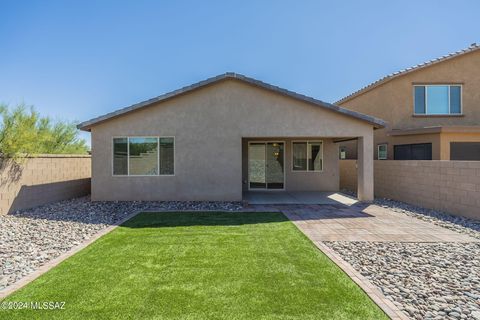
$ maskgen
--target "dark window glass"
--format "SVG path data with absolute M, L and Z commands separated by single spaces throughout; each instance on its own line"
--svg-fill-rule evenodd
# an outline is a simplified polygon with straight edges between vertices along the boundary
M 114 138 L 113 141 L 113 168 L 113 175 L 128 175 L 128 149 L 127 138 Z
M 311 171 L 321 171 L 323 165 L 322 152 L 321 147 L 322 149 L 322 143 L 320 142 L 309 142 L 308 145 L 308 170 Z
M 461 87 L 459 86 L 450 86 L 450 113 L 453 114 L 460 114 L 461 112 Z
M 292 170 L 297 171 L 306 171 L 307 169 L 307 143 L 305 142 L 293 142 L 293 164 Z
M 158 141 L 157 138 L 139 137 L 129 138 L 129 175 L 157 175 L 158 169 L 158 153 L 157 149 L 158 145 Z
M 387 158 L 387 144 L 382 144 L 378 145 L 378 153 L 377 158 L 380 160 L 386 160 Z
M 160 138 L 160 175 L 174 175 L 174 138 Z
M 480 142 L 450 142 L 450 160 L 476 161 L 480 161 Z
M 425 143 L 423 144 L 418 144 L 394 145 L 394 160 L 432 160 L 432 143 Z
M 415 103 L 415 107 L 414 105 L 415 110 L 415 114 L 425 114 L 426 111 L 425 106 L 425 86 L 415 86 L 414 88 L 415 92 L 415 98 L 414 96 Z

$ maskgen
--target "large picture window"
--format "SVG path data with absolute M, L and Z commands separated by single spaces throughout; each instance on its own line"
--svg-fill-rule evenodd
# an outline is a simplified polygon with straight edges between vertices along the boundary
M 461 85 L 414 85 L 414 113 L 417 115 L 452 115 L 461 114 Z
M 113 139 L 113 175 L 142 176 L 174 175 L 174 137 L 119 137 Z
M 128 138 L 114 138 L 113 149 L 113 175 L 128 175 Z
M 297 142 L 292 142 L 292 171 L 323 171 L 323 143 L 320 141 L 299 141 Z

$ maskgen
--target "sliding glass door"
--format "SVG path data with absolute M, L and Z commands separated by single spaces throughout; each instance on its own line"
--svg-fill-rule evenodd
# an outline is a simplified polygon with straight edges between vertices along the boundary
M 249 189 L 266 189 L 266 148 L 265 143 L 250 143 L 248 151 L 248 160 L 249 170 L 248 168 L 249 176 Z
M 266 175 L 267 189 L 284 189 L 284 143 L 274 143 L 266 143 Z
M 250 142 L 248 150 L 248 167 L 249 189 L 253 190 L 258 189 L 284 189 L 284 142 Z

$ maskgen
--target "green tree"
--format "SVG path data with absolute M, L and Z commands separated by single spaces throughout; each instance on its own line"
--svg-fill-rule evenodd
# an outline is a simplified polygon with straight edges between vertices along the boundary
M 0 155 L 8 157 L 17 157 L 21 155 L 50 154 L 85 154 L 88 150 L 85 140 L 79 138 L 79 132 L 74 122 L 54 121 L 47 117 L 41 117 L 39 113 L 35 111 L 33 107 L 28 107 L 22 104 L 10 110 L 7 105 L 0 104 Z

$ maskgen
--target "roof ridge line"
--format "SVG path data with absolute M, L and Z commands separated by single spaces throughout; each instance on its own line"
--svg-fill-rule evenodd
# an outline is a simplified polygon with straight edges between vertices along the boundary
M 400 70 L 393 72 L 376 80 L 345 96 L 334 102 L 334 104 L 338 104 L 346 102 L 357 96 L 370 90 L 397 77 L 402 76 L 406 74 L 432 65 L 438 63 L 460 56 L 467 53 L 473 52 L 480 49 L 480 45 L 476 43 L 472 43 L 468 48 L 461 49 L 439 57 L 432 59 L 426 61 L 413 66 L 404 68 Z
M 228 72 L 212 77 L 206 79 L 163 94 L 158 96 L 117 110 L 91 119 L 78 124 L 76 128 L 89 131 L 90 127 L 96 124 L 110 119 L 119 116 L 132 112 L 138 109 L 178 96 L 226 79 L 235 79 L 257 87 L 276 92 L 276 93 L 319 106 L 332 111 L 367 122 L 379 128 L 385 126 L 385 122 L 378 118 L 334 105 L 303 94 L 292 91 L 252 78 L 243 75 L 238 73 L 231 72 Z

